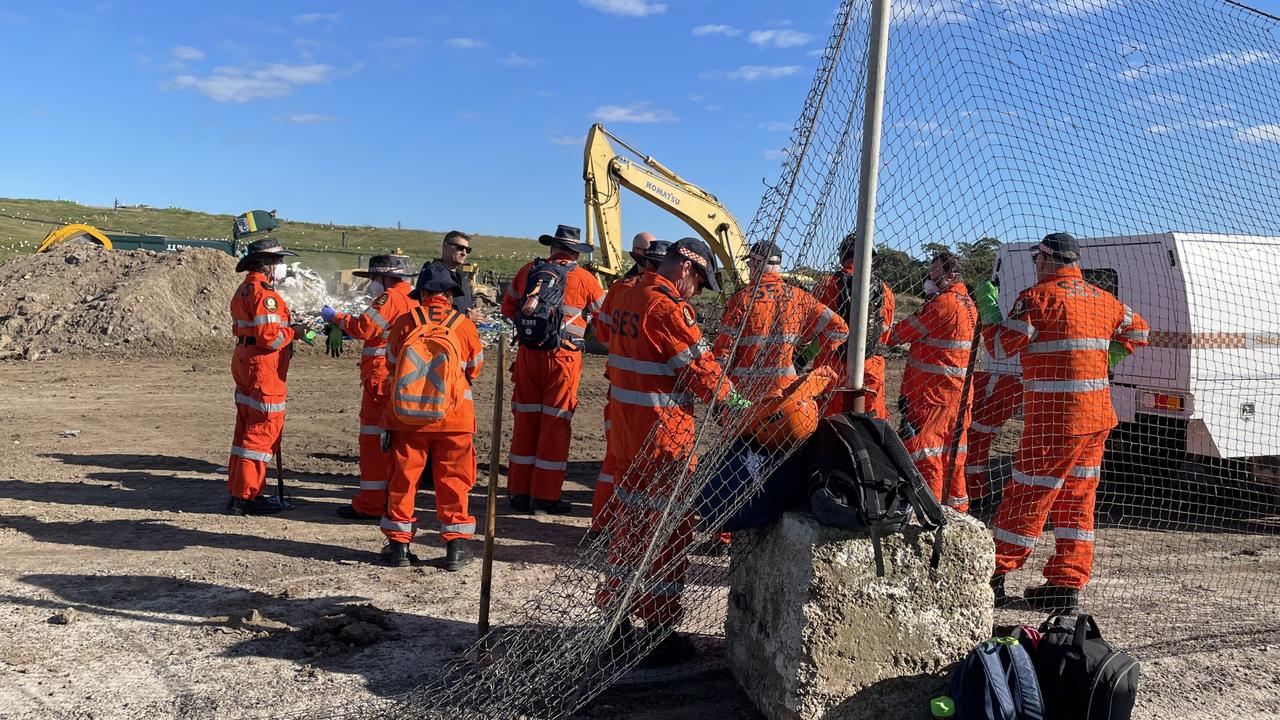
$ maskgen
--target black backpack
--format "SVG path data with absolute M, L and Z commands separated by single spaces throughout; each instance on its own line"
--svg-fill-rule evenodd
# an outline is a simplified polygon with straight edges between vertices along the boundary
M 564 324 L 563 303 L 567 274 L 575 264 L 563 264 L 539 258 L 535 260 L 526 277 L 525 288 L 515 313 L 516 339 L 519 344 L 534 350 L 551 350 L 559 347 L 561 343 L 561 331 Z
M 1047 720 L 1129 720 L 1135 703 L 1139 677 L 1139 661 L 1127 653 L 1115 648 L 1103 639 L 1097 624 L 1091 615 L 1082 614 L 1075 616 L 1054 616 L 1041 625 L 1042 637 L 1033 656 L 1040 684 L 1044 692 Z
M 879 275 L 873 270 L 871 274 L 869 286 L 869 307 L 867 316 L 865 357 L 869 358 L 880 353 L 880 339 L 882 332 L 882 312 L 884 304 L 884 285 Z M 841 271 L 839 275 L 839 289 L 835 311 L 840 317 L 846 319 L 850 317 L 850 307 L 854 296 L 853 287 L 855 276 L 851 273 Z M 845 357 L 848 343 L 842 343 L 837 351 L 840 357 Z
M 902 531 L 914 513 L 922 527 L 936 530 L 930 566 L 936 569 L 939 564 L 944 518 L 942 507 L 915 466 L 900 439 L 887 422 L 865 414 L 846 413 L 823 419 L 805 447 L 810 461 L 808 470 L 810 510 L 816 520 L 826 525 L 848 529 L 867 528 L 871 531 L 878 577 L 884 575 L 880 537 L 886 533 Z

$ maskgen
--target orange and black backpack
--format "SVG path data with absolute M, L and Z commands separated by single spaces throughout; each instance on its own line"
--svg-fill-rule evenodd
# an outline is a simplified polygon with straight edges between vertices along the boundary
M 451 329 L 464 316 L 453 310 L 444 321 L 438 323 L 430 320 L 422 307 L 416 307 L 409 312 L 414 324 L 407 334 L 397 355 L 390 396 L 390 406 L 393 416 L 402 423 L 424 429 L 442 423 L 463 402 L 468 383 L 462 370 L 463 362 L 462 352 Z

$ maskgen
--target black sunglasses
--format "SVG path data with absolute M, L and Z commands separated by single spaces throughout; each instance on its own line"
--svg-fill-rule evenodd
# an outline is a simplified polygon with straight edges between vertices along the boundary
M 472 249 L 468 246 L 462 245 L 452 242 L 445 243 L 455 249 L 462 250 L 466 254 L 470 253 Z

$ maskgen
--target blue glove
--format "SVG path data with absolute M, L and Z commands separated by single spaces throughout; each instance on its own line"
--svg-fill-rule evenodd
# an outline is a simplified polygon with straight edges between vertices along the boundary
M 321 309 L 321 316 L 324 322 L 331 324 L 338 313 L 335 309 L 327 305 Z
M 975 290 L 973 298 L 977 307 L 981 323 L 985 325 L 995 325 L 1003 322 L 1003 317 L 998 307 L 999 288 L 990 281 L 986 281 L 978 286 Z

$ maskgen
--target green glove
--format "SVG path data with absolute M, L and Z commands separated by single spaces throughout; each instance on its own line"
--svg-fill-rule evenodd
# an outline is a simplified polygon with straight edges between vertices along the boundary
M 1129 350 L 1123 343 L 1113 340 L 1110 344 L 1108 352 L 1109 356 L 1109 369 L 1113 368 L 1125 359 L 1131 354 Z
M 801 356 L 803 360 L 803 365 L 807 366 L 810 365 L 821 350 L 821 345 L 818 341 L 814 341 L 804 348 L 801 352 Z
M 742 411 L 750 408 L 752 405 L 751 401 L 738 394 L 736 390 L 731 392 L 729 396 L 724 403 L 725 407 L 733 411 Z
M 336 358 L 340 357 L 343 346 L 343 331 L 341 327 L 331 322 L 325 329 L 326 339 L 326 351 L 329 356 Z
M 990 281 L 986 281 L 976 288 L 973 297 L 978 309 L 980 322 L 985 325 L 995 325 L 1003 322 L 1003 317 L 998 307 L 999 288 Z

